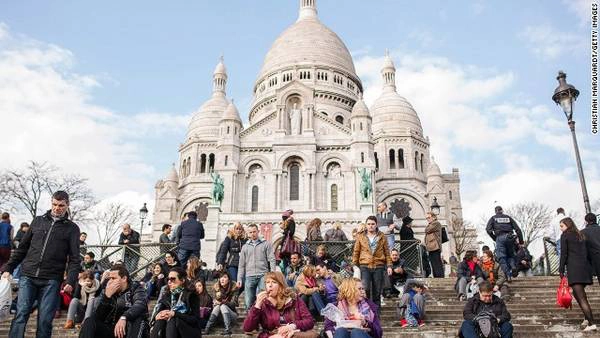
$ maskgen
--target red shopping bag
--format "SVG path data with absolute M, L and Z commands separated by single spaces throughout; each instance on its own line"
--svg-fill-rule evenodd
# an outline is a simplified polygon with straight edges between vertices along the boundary
M 572 306 L 572 297 L 569 285 L 566 277 L 562 277 L 560 283 L 560 284 L 557 290 L 557 304 L 558 306 L 563 308 L 570 309 Z

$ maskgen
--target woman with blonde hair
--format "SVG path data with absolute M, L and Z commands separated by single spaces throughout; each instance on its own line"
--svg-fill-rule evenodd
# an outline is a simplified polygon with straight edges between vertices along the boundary
M 306 265 L 298 277 L 296 281 L 295 287 L 298 292 L 298 295 L 307 306 L 313 315 L 318 316 L 320 312 L 325 306 L 321 293 L 325 290 L 323 285 L 321 285 L 317 282 L 315 265 Z
M 233 227 L 233 228 L 228 231 L 228 235 L 221 244 L 218 251 L 216 259 L 217 267 L 218 271 L 225 269 L 232 278 L 237 278 L 239 262 L 239 257 L 242 246 L 247 242 L 246 233 L 241 223 L 236 222 Z
M 307 235 L 306 237 L 306 241 L 323 241 L 323 239 L 321 233 L 320 227 L 322 223 L 321 219 L 317 218 L 313 218 L 310 222 L 307 223 L 306 228 Z
M 341 228 L 342 226 L 339 222 L 335 222 L 332 228 L 327 231 L 325 235 L 325 241 L 346 241 L 348 240 L 344 232 Z
M 381 328 L 377 319 L 377 313 L 365 298 L 361 288 L 364 289 L 360 280 L 352 278 L 342 280 L 339 289 L 337 308 L 344 314 L 344 322 L 340 323 L 336 323 L 327 318 L 325 319 L 324 330 L 329 337 L 340 338 L 350 337 L 355 338 L 381 338 Z
M 262 328 L 262 331 L 258 334 L 258 338 L 318 338 L 318 333 L 313 330 L 314 324 L 314 320 L 306 306 L 293 292 L 285 283 L 283 274 L 280 272 L 270 272 L 265 274 L 265 291 L 260 292 L 257 296 L 256 302 L 250 307 L 243 325 L 244 332 L 251 332 Z
M 327 251 L 327 246 L 324 244 L 322 244 L 317 247 L 315 255 L 310 257 L 310 264 L 314 266 L 318 265 L 323 264 L 330 270 L 334 272 L 339 272 L 339 268 L 332 257 Z

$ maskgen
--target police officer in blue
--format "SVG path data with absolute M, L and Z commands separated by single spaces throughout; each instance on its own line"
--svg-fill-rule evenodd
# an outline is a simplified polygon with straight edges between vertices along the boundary
M 496 256 L 504 273 L 505 273 L 509 281 L 511 281 L 512 271 L 516 270 L 515 257 L 515 231 L 521 245 L 523 242 L 523 235 L 521 230 L 515 221 L 509 216 L 504 214 L 501 206 L 495 206 L 495 215 L 491 217 L 486 226 L 486 231 L 491 238 L 496 242 Z

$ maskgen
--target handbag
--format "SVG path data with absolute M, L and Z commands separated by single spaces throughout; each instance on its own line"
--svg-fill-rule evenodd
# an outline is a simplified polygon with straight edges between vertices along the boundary
M 293 253 L 300 253 L 301 251 L 299 243 L 295 240 L 289 235 L 288 234 L 282 245 L 281 252 L 280 250 L 280 255 L 290 256 Z
M 444 227 L 442 227 L 441 230 L 441 242 L 444 243 L 448 242 L 449 240 L 449 239 L 446 228 Z
M 566 277 L 562 277 L 559 286 L 557 290 L 557 297 L 556 301 L 558 306 L 566 309 L 570 309 L 572 306 L 572 297 L 568 283 L 568 281 Z

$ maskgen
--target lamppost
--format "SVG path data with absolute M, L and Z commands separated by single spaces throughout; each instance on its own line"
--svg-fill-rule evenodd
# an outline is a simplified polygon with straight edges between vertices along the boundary
M 440 214 L 440 206 L 437 201 L 437 199 L 435 196 L 433 199 L 432 205 L 430 206 L 431 210 L 431 212 L 437 216 Z
M 586 213 L 590 213 L 591 209 L 588 195 L 581 161 L 575 130 L 575 121 L 572 119 L 573 115 L 573 104 L 576 100 L 579 94 L 579 92 L 574 86 L 567 83 L 566 80 L 566 73 L 559 71 L 557 78 L 559 85 L 554 91 L 552 99 L 557 105 L 560 105 L 567 119 L 569 127 L 571 131 L 574 147 L 579 176 Z
M 141 240 L 143 232 L 144 220 L 146 219 L 148 212 L 148 210 L 146 206 L 146 204 L 145 202 L 143 206 L 139 211 L 139 215 L 141 223 L 140 230 L 140 243 L 141 241 Z

